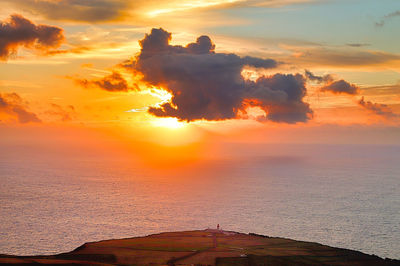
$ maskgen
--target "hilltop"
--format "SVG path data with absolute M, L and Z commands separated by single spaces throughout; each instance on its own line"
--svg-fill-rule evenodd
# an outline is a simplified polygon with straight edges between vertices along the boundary
M 144 237 L 138 237 L 114 240 L 109 240 L 87 243 L 70 252 L 56 255 L 42 256 L 22 256 L 0 255 L 0 264 L 20 264 L 27 265 L 32 264 L 83 265 L 400 265 L 400 260 L 383 259 L 374 255 L 369 255 L 356 251 L 326 246 L 317 243 L 298 241 L 289 239 L 265 236 L 254 234 L 247 234 L 227 231 L 207 229 L 202 230 L 179 232 L 169 232 L 151 235 Z

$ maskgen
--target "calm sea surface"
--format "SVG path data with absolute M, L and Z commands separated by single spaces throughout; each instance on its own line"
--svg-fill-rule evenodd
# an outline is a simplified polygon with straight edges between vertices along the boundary
M 24 255 L 39 254 L 50 254 L 69 251 L 88 241 L 139 236 L 165 231 L 200 229 L 215 227 L 218 222 L 223 229 L 318 242 L 332 246 L 353 249 L 380 256 L 400 259 L 400 148 L 387 146 L 358 146 L 288 145 L 284 147 L 277 145 L 258 146 L 254 149 L 237 145 L 226 149 L 227 156 L 222 159 L 201 161 L 184 169 L 170 170 L 166 173 L 141 167 L 139 163 L 121 158 L 110 158 L 91 156 L 55 156 L 31 153 L 25 153 L 24 149 L 11 152 L 0 152 L 0 253 Z

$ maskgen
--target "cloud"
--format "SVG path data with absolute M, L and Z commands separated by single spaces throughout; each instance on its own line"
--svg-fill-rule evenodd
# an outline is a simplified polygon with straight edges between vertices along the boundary
M 380 21 L 375 23 L 375 26 L 378 27 L 383 27 L 388 19 L 390 19 L 394 17 L 400 16 L 400 10 L 397 10 L 397 11 L 390 13 L 384 16 Z
M 223 8 L 227 7 L 230 8 L 239 7 L 237 8 L 244 7 L 257 7 L 274 8 L 278 8 L 290 5 L 307 4 L 321 2 L 326 1 L 324 0 L 245 0 L 247 1 L 239 0 L 221 0 L 219 1 L 208 1 L 210 2 L 205 1 L 201 7 L 207 7 L 209 6 L 217 8 Z
M 306 47 L 292 47 L 288 46 L 287 49 L 292 52 L 292 56 L 282 58 L 280 59 L 297 66 L 312 67 L 320 66 L 337 67 L 344 68 L 342 67 L 355 68 L 365 67 L 369 68 L 373 66 L 381 66 L 385 68 L 393 66 L 397 68 L 399 64 L 400 58 L 399 54 L 368 50 L 359 50 L 355 51 L 352 49 L 345 48 L 335 49 L 323 47 L 314 47 L 310 48 Z
M 400 81 L 398 84 L 388 85 L 384 85 L 367 87 L 363 88 L 363 95 L 371 95 L 378 96 L 376 95 L 383 96 L 385 100 L 389 100 L 389 98 L 392 102 L 396 102 L 396 100 L 400 100 Z
M 344 94 L 355 95 L 359 94 L 360 90 L 359 87 L 344 80 L 337 80 L 335 81 L 333 75 L 329 74 L 323 76 L 319 76 L 315 75 L 310 71 L 309 70 L 305 70 L 305 75 L 308 80 L 317 82 L 318 83 L 324 83 L 325 85 L 318 90 L 323 91 L 327 91 L 331 92 L 335 94 Z
M 45 112 L 45 114 L 57 117 L 60 120 L 64 122 L 69 121 L 71 121 L 76 115 L 75 109 L 74 106 L 70 105 L 69 105 L 66 107 L 65 108 L 57 104 L 52 103 L 50 106 L 52 108 Z
M 383 27 L 385 25 L 385 21 L 383 20 L 382 20 L 378 22 L 375 22 L 375 26 L 378 27 Z
M 102 89 L 113 92 L 120 91 L 138 90 L 139 89 L 135 86 L 133 87 L 129 86 L 128 82 L 126 81 L 120 73 L 116 72 L 111 72 L 113 73 L 103 78 L 95 80 L 82 79 L 78 78 L 70 77 L 69 78 L 73 79 L 76 83 L 86 88 L 96 87 Z
M 386 17 L 383 17 L 387 19 L 390 18 L 400 16 L 400 10 L 397 10 L 397 11 L 390 13 L 384 16 Z
M 171 15 L 173 19 L 177 13 L 180 13 L 200 9 L 204 11 L 226 8 L 257 7 L 275 8 L 295 4 L 317 2 L 322 0 L 250 0 L 246 1 L 240 0 L 212 0 L 208 1 L 190 0 L 92 0 L 1 0 L 18 8 L 36 15 L 40 15 L 48 19 L 57 20 L 87 22 L 91 23 L 96 22 L 109 22 L 129 19 L 139 23 L 145 21 L 152 21 L 156 16 Z
M 57 27 L 44 25 L 35 25 L 34 23 L 18 14 L 13 14 L 8 20 L 0 22 L 0 59 L 5 60 L 12 54 L 16 53 L 18 48 L 22 46 L 26 48 L 39 50 L 40 51 L 47 51 L 50 49 L 59 47 L 64 40 L 63 30 Z
M 65 50 L 66 49 L 53 50 L 45 51 L 44 54 L 46 55 L 50 55 L 69 54 L 82 54 L 90 51 L 95 49 L 95 47 L 83 46 L 78 46 Z
M 4 94 L 0 94 L 0 113 L 4 113 L 11 116 L 11 117 L 15 117 L 18 121 L 20 123 L 29 123 L 31 122 L 36 123 L 40 123 L 41 121 L 37 116 L 36 114 L 29 111 L 28 111 L 24 105 L 26 105 L 23 100 L 18 94 L 14 93 L 2 93 Z
M 359 87 L 346 81 L 342 79 L 342 80 L 335 81 L 327 85 L 320 88 L 321 91 L 327 91 L 331 92 L 335 94 L 344 94 L 355 95 L 359 94 L 360 90 Z
M 362 97 L 358 102 L 359 105 L 368 110 L 376 114 L 376 115 L 383 116 L 387 118 L 395 118 L 399 117 L 399 115 L 394 113 L 393 112 L 390 107 L 384 104 L 374 103 L 367 101 L 364 100 L 364 97 Z
M 172 96 L 171 101 L 158 106 L 149 107 L 148 112 L 158 117 L 175 117 L 183 121 L 206 120 L 219 120 L 239 118 L 241 113 L 246 113 L 246 107 L 259 107 L 265 111 L 266 115 L 258 120 L 292 123 L 305 122 L 311 118 L 313 113 L 309 105 L 302 100 L 306 94 L 305 79 L 301 74 L 277 74 L 270 76 L 263 76 L 254 81 L 244 79 L 241 74 L 243 67 L 248 66 L 256 68 L 275 68 L 277 64 L 276 60 L 258 58 L 249 56 L 241 57 L 235 54 L 215 53 L 215 46 L 208 36 L 200 36 L 197 41 L 184 47 L 179 45 L 170 45 L 171 33 L 161 29 L 152 29 L 151 34 L 146 34 L 144 39 L 140 41 L 141 50 L 135 60 L 123 63 L 122 66 L 134 72 L 138 72 L 143 76 L 142 81 L 151 86 L 160 87 L 168 91 Z
M 364 43 L 347 43 L 346 46 L 353 47 L 361 47 L 370 46 L 370 44 Z
M 310 80 L 316 81 L 320 83 L 325 83 L 327 84 L 319 89 L 321 91 L 328 91 L 337 94 L 359 95 L 361 91 L 359 87 L 344 80 L 340 80 L 334 81 L 332 75 L 318 76 L 314 75 L 311 71 L 305 70 L 306 77 Z M 400 116 L 396 114 L 390 109 L 390 107 L 384 104 L 373 103 L 369 101 L 365 101 L 363 96 L 358 102 L 359 105 L 368 110 L 378 115 L 383 116 L 387 118 L 393 118 Z M 396 85 L 392 86 L 391 86 L 396 92 L 397 88 Z M 383 86 L 387 94 L 388 90 L 387 86 Z M 369 89 L 381 88 L 383 87 L 373 87 Z
M 48 19 L 55 20 L 81 21 L 88 22 L 92 22 L 113 21 L 118 19 L 124 14 L 124 10 L 129 9 L 128 1 L 120 0 L 13 0 L 9 2 L 24 10 L 27 10 L 35 14 L 40 14 Z
M 305 70 L 305 75 L 308 80 L 314 81 L 320 83 L 324 83 L 333 81 L 333 79 L 332 75 L 328 74 L 323 76 L 319 76 L 315 75 L 310 71 L 309 70 Z

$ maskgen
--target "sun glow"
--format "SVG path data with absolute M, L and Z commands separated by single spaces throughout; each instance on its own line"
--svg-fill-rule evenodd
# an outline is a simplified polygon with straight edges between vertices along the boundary
M 138 92 L 141 94 L 149 95 L 154 96 L 152 97 L 162 100 L 154 105 L 156 106 L 159 106 L 165 103 L 170 101 L 173 95 L 169 92 L 166 90 L 161 88 L 157 88 L 153 87 L 153 88 L 144 89 Z
M 157 127 L 161 127 L 171 129 L 179 129 L 183 128 L 187 126 L 187 123 L 185 122 L 180 122 L 178 119 L 174 118 L 158 118 L 152 122 L 152 125 Z

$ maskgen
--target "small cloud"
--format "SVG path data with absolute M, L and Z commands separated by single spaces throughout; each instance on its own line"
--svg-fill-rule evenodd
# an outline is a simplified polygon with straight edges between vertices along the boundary
M 13 14 L 7 21 L 0 21 L 0 60 L 7 60 L 11 54 L 16 54 L 19 47 L 23 47 L 41 52 L 44 54 L 50 54 L 49 49 L 58 48 L 64 40 L 63 30 L 57 27 L 45 25 L 35 25 L 34 23 L 18 14 Z
M 355 95 L 359 94 L 360 89 L 359 88 L 359 87 L 346 81 L 342 79 L 342 80 L 335 81 L 327 85 L 320 88 L 321 91 L 327 91 L 331 92 L 335 94 L 344 94 Z
M 317 82 L 318 83 L 324 83 L 325 85 L 318 90 L 323 91 L 327 91 L 331 92 L 335 94 L 344 94 L 355 95 L 359 94 L 360 89 L 359 88 L 359 87 L 344 80 L 337 80 L 335 81 L 333 75 L 329 74 L 323 76 L 319 76 L 315 75 L 310 71 L 309 70 L 305 70 L 305 75 L 308 80 Z
M 52 50 L 50 50 L 43 52 L 43 54 L 51 56 L 55 55 L 64 54 L 82 54 L 86 52 L 90 51 L 94 49 L 94 47 L 82 46 L 79 46 L 68 49 Z
M 400 10 L 399 10 L 392 12 L 384 16 L 379 22 L 375 22 L 375 26 L 378 27 L 383 27 L 388 20 L 394 17 L 400 16 Z
M 85 88 L 89 88 L 94 87 L 109 91 L 111 92 L 122 91 L 126 92 L 132 90 L 138 90 L 138 88 L 136 84 L 135 83 L 133 87 L 128 84 L 128 83 L 119 72 L 112 72 L 112 74 L 106 76 L 100 79 L 93 80 L 83 79 L 72 77 L 67 77 L 73 79 L 76 83 Z
M 346 46 L 355 47 L 361 47 L 370 46 L 370 44 L 360 43 L 347 43 Z
M 0 94 L 0 113 L 3 113 L 8 115 L 12 117 L 12 118 L 16 118 L 18 122 L 23 124 L 28 123 L 38 123 L 42 122 L 35 113 L 28 111 L 25 105 L 27 105 L 20 96 L 16 93 L 2 93 L 4 94 Z
M 329 74 L 323 76 L 319 76 L 315 75 L 310 71 L 309 70 L 305 70 L 305 77 L 309 80 L 314 81 L 318 83 L 324 83 L 333 81 L 333 76 Z
M 378 22 L 375 22 L 375 26 L 378 27 L 383 27 L 385 25 L 385 21 L 383 20 L 382 20 Z
M 399 115 L 394 113 L 393 112 L 390 107 L 384 104 L 374 103 L 369 101 L 365 101 L 363 96 L 358 102 L 359 105 L 368 110 L 372 112 L 377 115 L 386 117 L 387 118 L 395 118 L 399 117 Z
M 60 120 L 64 122 L 73 120 L 74 117 L 75 119 L 76 114 L 74 106 L 70 105 L 63 107 L 57 104 L 52 103 L 50 106 L 51 108 L 45 112 L 45 114 L 53 116 Z

